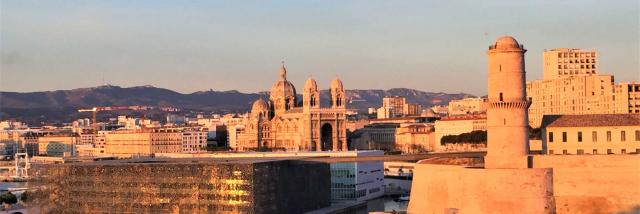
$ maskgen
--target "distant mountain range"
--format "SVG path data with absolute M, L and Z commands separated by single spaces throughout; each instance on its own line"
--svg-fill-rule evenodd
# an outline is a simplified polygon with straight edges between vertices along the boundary
M 261 97 L 268 98 L 268 92 L 252 93 L 244 93 L 236 91 L 203 91 L 187 94 L 179 93 L 168 89 L 158 88 L 152 86 L 124 87 L 106 85 L 97 87 L 50 91 L 21 93 L 17 92 L 0 92 L 0 119 L 15 119 L 27 122 L 32 125 L 37 125 L 43 122 L 51 122 L 55 123 L 66 122 L 78 118 L 91 116 L 84 113 L 78 113 L 76 109 L 97 106 L 134 106 L 174 107 L 189 112 L 216 112 L 220 113 L 249 111 L 253 101 Z M 349 103 L 348 108 L 363 111 L 370 107 L 379 107 L 384 96 L 403 96 L 411 103 L 418 103 L 425 106 L 442 105 L 446 104 L 453 99 L 458 99 L 474 96 L 469 94 L 459 93 L 455 94 L 426 92 L 412 89 L 400 88 L 385 90 L 363 90 L 355 89 L 346 91 Z M 324 89 L 321 93 L 321 104 L 328 105 L 329 91 Z M 150 112 L 140 113 L 130 112 L 134 114 L 143 114 L 148 117 L 163 117 L 164 113 L 158 112 Z M 101 112 L 101 117 L 115 116 L 119 113 Z

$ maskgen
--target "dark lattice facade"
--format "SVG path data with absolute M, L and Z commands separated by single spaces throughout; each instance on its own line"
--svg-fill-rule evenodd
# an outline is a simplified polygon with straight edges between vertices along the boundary
M 290 160 L 212 159 L 152 159 L 145 161 L 105 161 L 89 163 L 81 163 L 46 165 L 35 166 L 35 183 L 44 187 L 44 191 L 39 191 L 39 205 L 43 211 L 54 213 L 192 213 L 300 213 L 330 206 L 330 170 L 328 164 Z

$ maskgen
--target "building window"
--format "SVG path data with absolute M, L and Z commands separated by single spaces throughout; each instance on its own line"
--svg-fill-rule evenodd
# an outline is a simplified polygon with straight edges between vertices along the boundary
M 635 133 L 635 141 L 640 141 L 640 130 L 636 130 Z
M 567 142 L 567 133 L 566 132 L 562 132 L 562 142 Z
M 607 154 L 613 154 L 612 149 L 607 149 Z
M 593 149 L 592 154 L 596 155 L 597 153 L 598 155 L 598 150 L 597 149 Z
M 625 131 L 621 131 L 621 141 L 626 141 L 626 132 Z
M 597 142 L 597 131 L 592 131 L 592 142 Z
M 564 150 L 563 151 L 564 156 L 565 155 L 569 154 L 568 153 L 566 149 Z
M 503 93 L 499 93 L 499 99 L 502 103 L 503 99 Z
M 554 150 L 549 150 L 549 154 L 554 154 Z
M 578 141 L 578 142 L 582 142 L 582 132 L 578 132 L 578 137 L 577 135 Z
M 606 132 L 607 142 L 611 142 L 611 131 L 608 131 Z
M 577 152 L 578 155 L 583 155 L 584 154 L 584 150 L 582 149 L 578 149 Z
M 553 132 L 549 132 L 548 139 L 549 142 L 553 142 L 553 138 L 554 140 L 553 136 Z M 636 131 L 638 135 L 639 132 L 640 134 L 640 131 Z
M 621 154 L 626 154 L 626 149 L 621 149 Z

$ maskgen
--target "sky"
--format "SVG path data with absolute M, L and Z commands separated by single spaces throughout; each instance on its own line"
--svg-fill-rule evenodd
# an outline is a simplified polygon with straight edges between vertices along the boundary
M 511 35 L 528 49 L 526 56 L 527 80 L 542 79 L 542 51 L 562 47 L 598 50 L 599 73 L 615 75 L 616 82 L 640 81 L 640 0 L 600 1 L 596 0 L 532 1 L 393 1 L 363 0 L 343 1 L 313 0 L 269 1 L 164 1 L 160 0 L 138 1 L 62 1 L 0 0 L 0 91 L 24 92 L 92 87 L 107 84 L 125 87 L 151 85 L 186 93 L 207 90 L 252 92 L 267 91 L 278 78 L 278 71 L 281 61 L 285 61 L 289 79 L 300 90 L 307 78 L 314 77 L 321 88 L 328 88 L 332 79 L 341 78 L 347 89 L 385 89 L 402 87 L 434 92 L 486 94 L 486 49 L 498 36 Z

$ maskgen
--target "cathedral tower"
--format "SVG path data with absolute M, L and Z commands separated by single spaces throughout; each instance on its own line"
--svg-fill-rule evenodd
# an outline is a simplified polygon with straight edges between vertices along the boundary
M 338 77 L 331 82 L 330 94 L 331 92 L 331 102 L 332 108 L 345 108 L 345 104 L 346 98 L 344 88 L 342 82 Z
M 317 85 L 316 81 L 313 78 L 309 78 L 306 82 L 304 86 L 303 97 L 303 108 L 306 112 L 310 109 L 319 109 L 320 105 L 320 94 Z
M 527 50 L 513 38 L 509 36 L 504 36 L 497 39 L 495 43 L 489 47 L 487 52 L 488 58 L 488 93 L 487 126 L 488 139 L 487 154 L 485 158 L 485 168 L 527 168 L 528 142 L 528 107 L 530 103 L 526 100 L 525 81 L 525 67 L 524 54 Z

